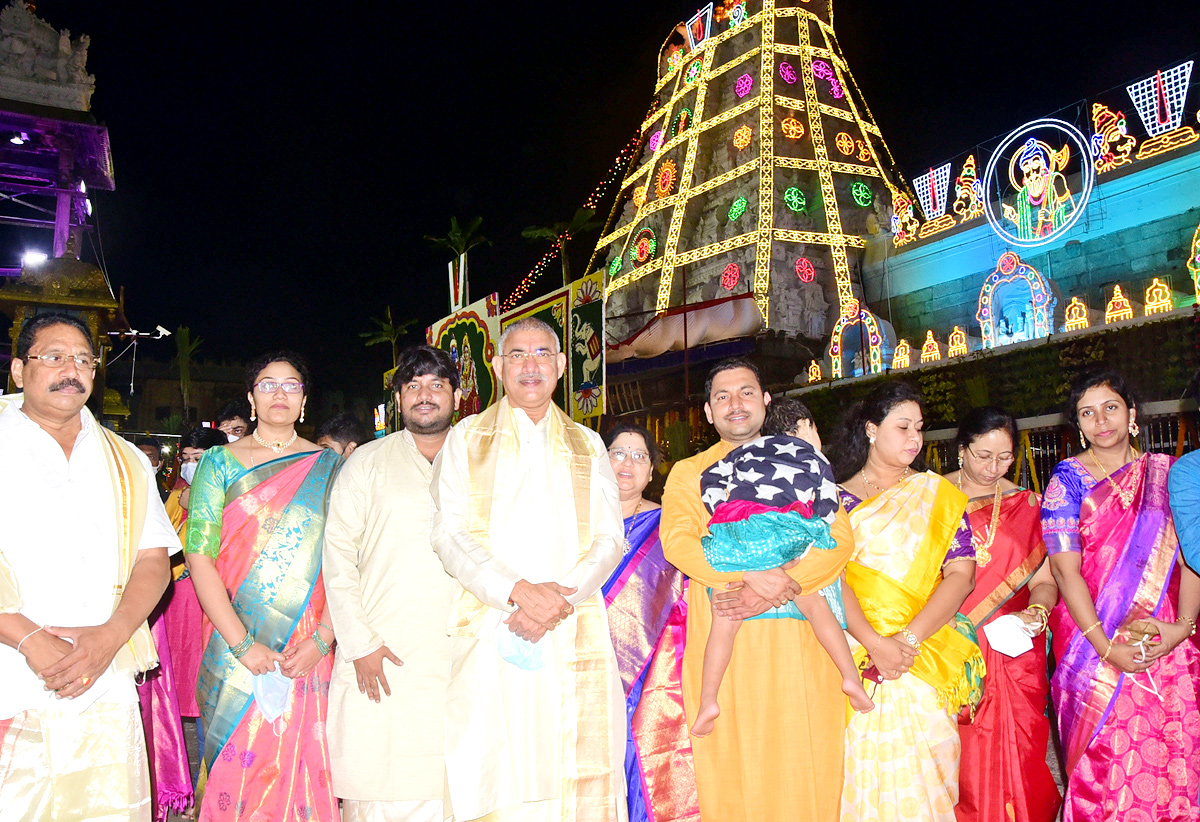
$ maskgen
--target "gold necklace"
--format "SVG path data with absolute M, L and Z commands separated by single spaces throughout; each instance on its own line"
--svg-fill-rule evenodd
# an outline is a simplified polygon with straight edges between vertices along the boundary
M 1104 474 L 1104 478 L 1112 483 L 1119 497 L 1123 508 L 1128 509 L 1132 502 L 1135 491 L 1133 487 L 1131 487 L 1136 483 L 1136 479 L 1127 490 L 1120 482 L 1113 481 L 1109 473 L 1100 462 L 1093 449 L 1089 447 L 1088 451 L 1098 469 Z M 1129 452 L 1129 446 L 1127 445 L 1127 455 Z M 1129 472 L 1131 477 L 1134 472 Z
M 629 538 L 630 533 L 634 524 L 634 521 L 640 510 L 643 499 L 639 498 L 638 502 L 632 515 L 631 515 L 629 527 L 624 531 L 624 554 L 628 554 L 631 549 Z
M 863 467 L 860 471 L 860 475 L 864 484 L 874 489 L 879 492 L 884 492 L 886 489 L 872 483 L 868 480 L 865 474 L 865 463 Z M 899 479 L 890 486 L 888 486 L 889 488 L 902 481 L 910 474 L 910 468 L 906 466 L 903 473 Z
M 294 430 L 292 435 L 287 441 L 265 441 L 259 434 L 257 428 L 252 434 L 252 438 L 259 444 L 277 454 L 281 454 L 296 441 L 298 437 L 298 433 Z
M 976 552 L 976 562 L 979 567 L 985 566 L 991 561 L 990 549 L 995 539 L 997 532 L 1002 494 L 1000 483 L 996 484 L 991 516 L 986 540 L 981 543 L 973 532 L 971 540 Z M 961 474 L 959 485 L 961 489 Z

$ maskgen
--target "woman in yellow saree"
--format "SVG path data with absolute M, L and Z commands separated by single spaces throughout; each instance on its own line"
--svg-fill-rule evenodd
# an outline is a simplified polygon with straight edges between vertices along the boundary
M 274 819 L 337 820 L 339 816 L 331 785 L 325 727 L 333 657 L 328 653 L 334 637 L 325 613 L 325 594 L 320 572 L 326 491 L 342 457 L 298 437 L 294 424 L 303 414 L 307 367 L 297 355 L 282 352 L 261 358 L 250 369 L 247 386 L 258 425 L 252 436 L 205 452 L 191 487 L 186 559 L 205 617 L 202 624 L 204 649 L 197 689 L 200 717 L 201 763 L 199 820 Z
M 957 612 L 974 586 L 975 557 L 965 516 L 966 495 L 938 475 L 914 469 L 923 448 L 921 395 L 906 383 L 889 383 L 875 390 L 847 416 L 846 430 L 829 454 L 855 534 L 855 554 L 847 568 L 846 580 L 857 597 L 847 597 L 847 620 L 855 656 L 868 679 L 877 683 L 874 711 L 851 714 L 846 732 L 845 771 L 841 820 L 932 820 L 952 822 L 957 801 L 960 748 L 956 717 L 961 709 L 979 702 L 984 665 L 971 623 Z

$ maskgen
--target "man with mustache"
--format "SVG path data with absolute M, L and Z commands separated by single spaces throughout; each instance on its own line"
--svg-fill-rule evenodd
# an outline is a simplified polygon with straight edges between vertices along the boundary
M 97 359 L 88 328 L 77 318 L 60 312 L 35 315 L 22 326 L 10 367 L 12 378 L 23 393 L 0 401 L 0 517 L 6 525 L 0 553 L 0 805 L 5 818 L 37 820 L 66 818 L 151 819 L 151 803 L 146 747 L 133 677 L 159 661 L 145 620 L 169 583 L 168 552 L 181 548 L 158 495 L 153 470 L 140 450 L 100 426 L 85 406 L 92 388 Z
M 556 333 L 539 319 L 523 318 L 506 327 L 491 365 L 506 390 L 503 400 L 452 428 L 436 467 L 431 490 L 434 498 L 433 545 L 446 569 L 458 582 L 450 623 L 452 666 L 447 715 L 447 779 L 455 820 L 486 819 L 490 822 L 568 820 L 623 821 L 627 815 L 623 767 L 626 735 L 624 699 L 600 588 L 622 557 L 623 527 L 617 485 L 601 437 L 569 419 L 551 400 L 567 362 Z
M 377 822 L 441 822 L 451 814 L 444 805 L 446 692 L 450 677 L 450 641 L 445 632 L 454 588 L 429 544 L 431 466 L 445 441 L 460 396 L 458 371 L 447 353 L 431 346 L 416 346 L 403 351 L 391 382 L 405 430 L 354 448 L 333 485 L 325 530 L 323 569 L 328 606 L 338 641 L 329 704 L 328 732 L 334 792 L 343 800 L 343 819 Z
M 846 698 L 841 689 L 841 676 L 807 621 L 781 617 L 778 608 L 801 594 L 815 593 L 838 579 L 855 547 L 848 517 L 839 509 L 830 528 L 836 549 L 811 551 L 797 563 L 762 571 L 719 573 L 707 562 L 702 545 L 710 516 L 701 499 L 701 474 L 739 446 L 758 439 L 771 398 L 764 388 L 758 368 L 750 360 L 731 358 L 715 364 L 705 385 L 705 415 L 722 439 L 701 454 L 675 463 L 665 486 L 660 534 L 666 559 L 690 577 L 683 683 L 685 708 L 689 722 L 695 721 L 700 697 L 704 651 L 716 610 L 726 619 L 744 620 L 719 693 L 720 717 L 711 735 L 691 739 L 701 817 L 722 822 L 760 822 L 787 819 L 833 822 L 838 818 L 843 778 L 843 736 L 846 725 Z

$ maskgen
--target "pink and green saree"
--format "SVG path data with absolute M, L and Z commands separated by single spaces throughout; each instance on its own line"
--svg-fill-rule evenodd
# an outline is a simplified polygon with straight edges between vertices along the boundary
M 1050 616 L 1057 666 L 1051 685 L 1068 776 L 1063 822 L 1196 820 L 1200 767 L 1200 703 L 1197 698 L 1200 656 L 1192 642 L 1182 643 L 1143 674 L 1127 675 L 1102 661 L 1060 601 Z M 1167 477 L 1173 458 L 1158 454 L 1145 454 L 1099 483 L 1075 457 L 1059 463 L 1047 486 L 1042 507 L 1043 532 L 1049 553 L 1081 551 L 1081 569 L 1106 635 L 1127 642 L 1122 630 L 1133 621 L 1152 616 L 1167 622 L 1175 621 L 1179 581 L 1178 543 L 1167 498 Z M 1126 509 L 1117 492 L 1116 484 L 1134 496 Z
M 226 448 L 217 447 L 205 453 L 192 486 L 186 551 L 213 556 L 239 618 L 256 640 L 278 651 L 313 634 L 326 597 L 321 579 L 321 554 L 326 494 L 341 458 L 331 451 L 284 457 L 246 470 Z M 338 820 L 337 801 L 332 792 L 325 726 L 333 657 L 326 655 L 309 675 L 294 680 L 291 709 L 272 724 L 266 721 L 253 699 L 253 676 L 231 654 L 228 646 L 206 618 L 203 623 L 204 652 L 197 689 L 201 736 L 200 820 L 252 818 Z

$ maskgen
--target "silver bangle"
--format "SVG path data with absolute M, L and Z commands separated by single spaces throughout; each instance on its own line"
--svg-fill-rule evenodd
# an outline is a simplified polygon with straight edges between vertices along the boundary
M 25 641 L 35 634 L 39 632 L 44 630 L 46 626 L 44 625 L 38 627 L 29 633 L 18 642 L 15 649 L 20 654 L 21 647 Z

